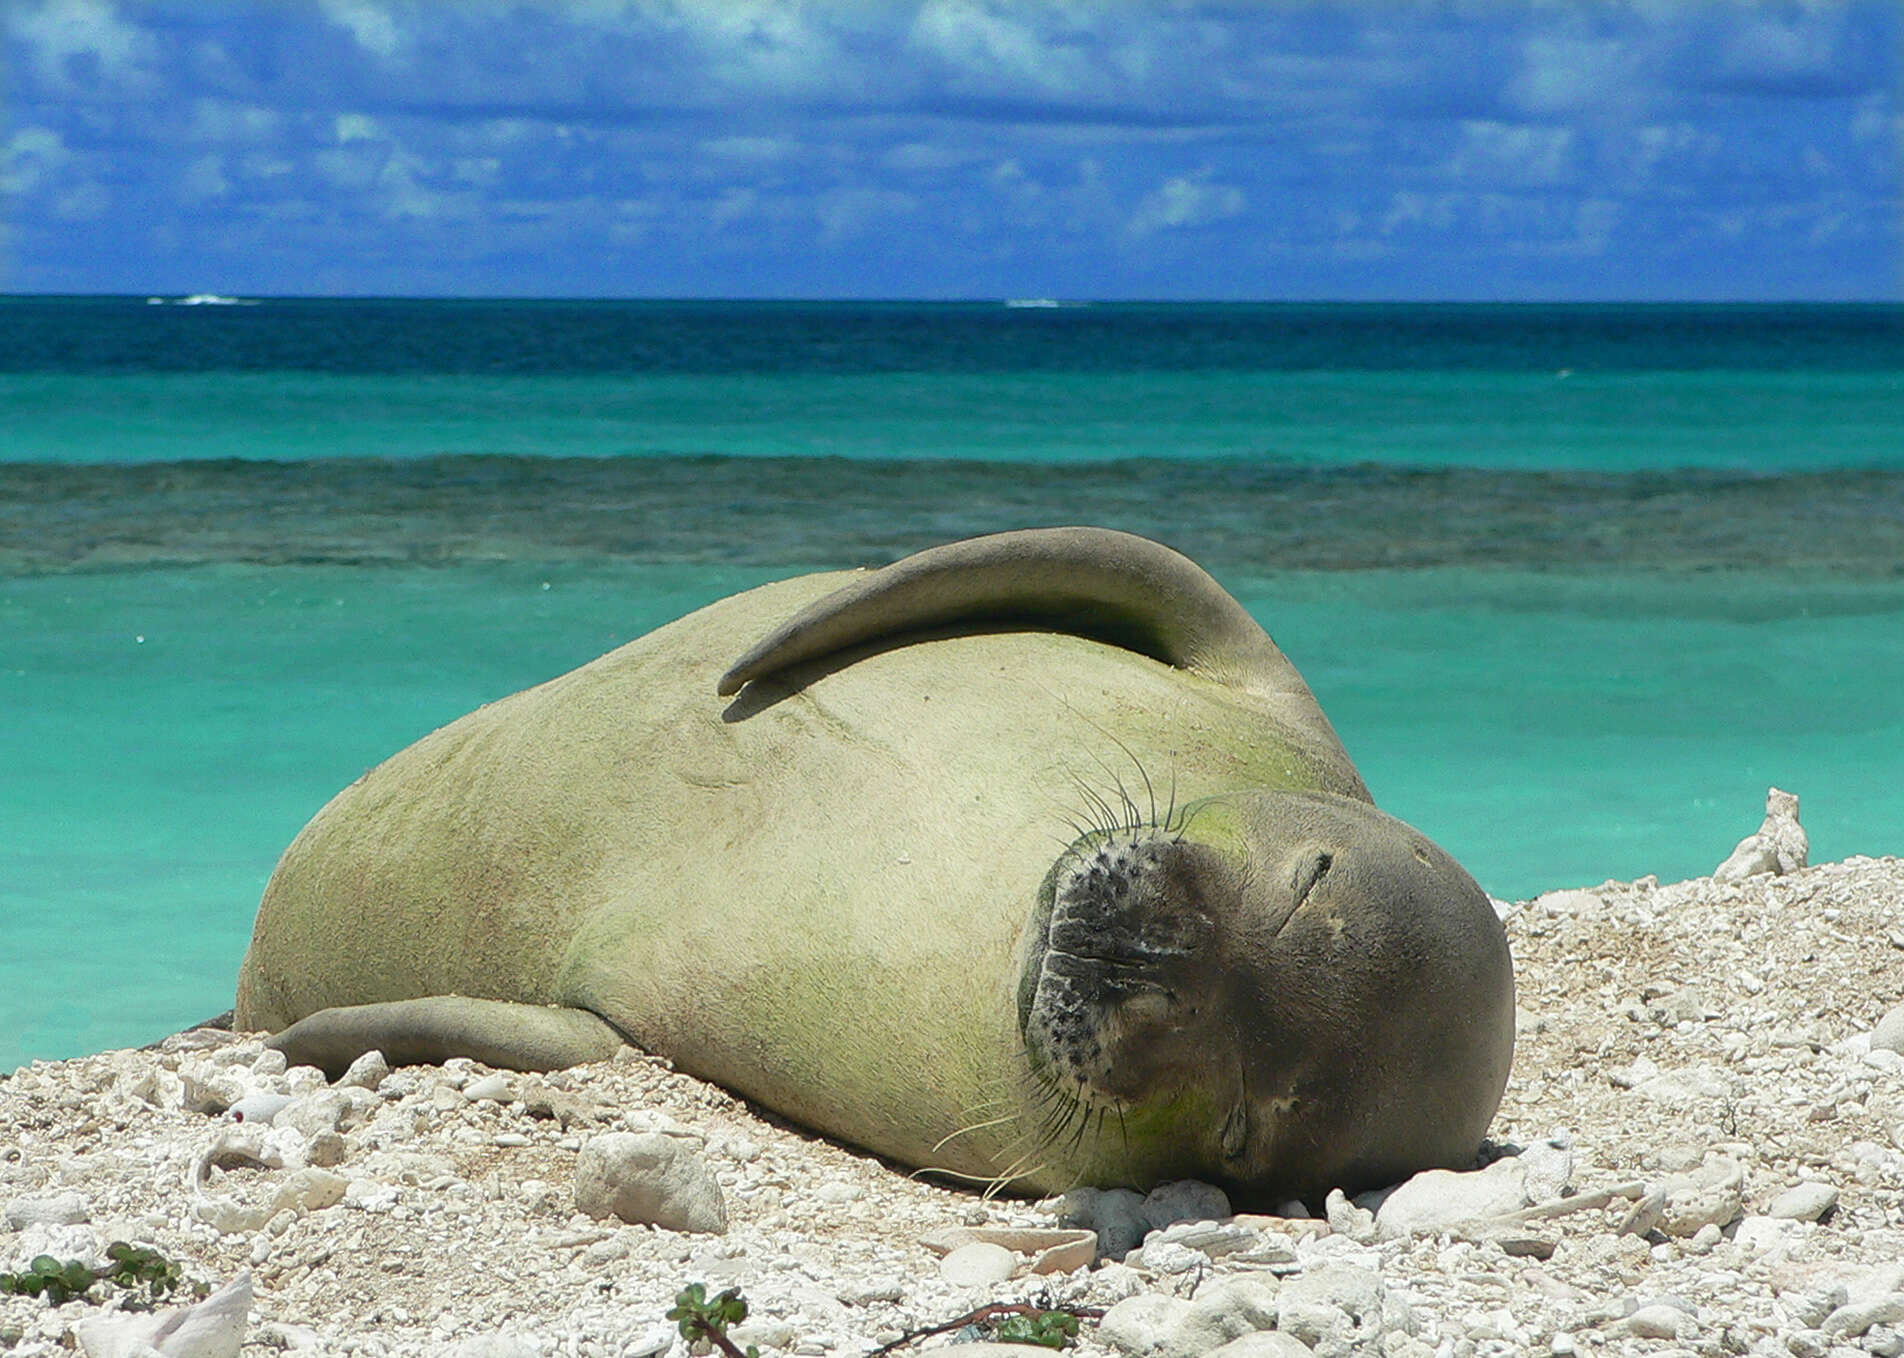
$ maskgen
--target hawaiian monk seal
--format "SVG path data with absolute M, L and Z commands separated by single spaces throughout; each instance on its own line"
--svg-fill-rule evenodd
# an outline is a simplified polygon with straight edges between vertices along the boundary
M 237 1026 L 281 1031 L 273 1044 L 333 1071 L 374 1046 L 395 1062 L 472 1055 L 491 1064 L 539 1070 L 608 1056 L 625 1040 L 807 1125 L 905 1163 L 1032 1191 L 1203 1177 L 1255 1201 L 1391 1182 L 1421 1168 L 1469 1166 L 1503 1091 L 1513 1048 L 1513 982 L 1504 933 L 1485 895 L 1446 853 L 1375 806 L 1298 672 L 1243 608 L 1193 562 L 1156 542 L 1102 529 L 1065 528 L 1000 534 L 941 546 L 871 572 L 806 575 L 721 600 L 550 682 L 481 708 L 396 755 L 335 797 L 289 846 L 265 892 L 238 985 Z

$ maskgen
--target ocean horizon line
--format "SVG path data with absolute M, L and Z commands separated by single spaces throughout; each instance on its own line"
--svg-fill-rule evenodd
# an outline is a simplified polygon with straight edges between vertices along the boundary
M 439 302 L 662 306 L 1012 307 L 1028 310 L 1044 309 L 1028 302 L 1051 302 L 1058 309 L 1085 307 L 1173 308 L 1177 307 L 1329 309 L 1615 310 L 1904 309 L 1903 298 L 1481 298 L 1187 297 L 1091 296 L 1056 293 L 991 293 L 956 296 L 852 296 L 640 294 L 632 295 L 469 293 L 288 293 L 154 288 L 135 291 L 65 292 L 0 291 L 0 303 L 68 301 L 150 304 L 155 299 L 174 304 L 195 298 L 294 303 Z

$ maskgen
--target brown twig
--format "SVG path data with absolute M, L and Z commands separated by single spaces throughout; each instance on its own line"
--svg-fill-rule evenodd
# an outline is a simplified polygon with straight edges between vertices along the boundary
M 911 1331 L 894 1340 L 871 1351 L 867 1358 L 880 1358 L 921 1338 L 1010 1315 L 1036 1316 L 1054 1310 L 1082 1319 L 1101 1319 L 1104 1313 L 1103 1308 L 1085 1307 L 1076 1308 L 1042 1307 L 1024 1303 L 994 1303 L 985 1305 L 949 1321 Z

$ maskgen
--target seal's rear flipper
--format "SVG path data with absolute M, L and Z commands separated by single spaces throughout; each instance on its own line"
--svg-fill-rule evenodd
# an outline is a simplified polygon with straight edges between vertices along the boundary
M 597 1014 L 581 1009 L 452 996 L 433 997 L 326 1009 L 302 1019 L 268 1039 L 265 1045 L 284 1052 L 291 1063 L 317 1066 L 335 1080 L 363 1053 L 378 1049 L 392 1066 L 439 1063 L 452 1057 L 467 1057 L 494 1067 L 526 1071 L 546 1071 L 611 1058 L 625 1042 L 620 1033 Z
M 751 681 L 860 644 L 931 628 L 1031 625 L 1108 642 L 1241 689 L 1298 696 L 1313 707 L 1314 700 L 1293 666 L 1250 614 L 1198 565 L 1166 546 L 1131 534 L 1089 526 L 1009 531 L 931 548 L 868 573 L 812 604 L 748 650 L 719 680 L 717 694 L 730 697 Z
M 1304 680 L 1254 617 L 1200 566 L 1160 543 L 1112 529 L 1075 526 L 998 533 L 932 548 L 863 574 L 807 606 L 752 646 L 717 681 L 717 695 L 731 697 L 753 682 L 868 645 L 897 644 L 938 629 L 976 630 L 1033 627 L 1119 646 L 1228 687 L 1305 743 L 1317 766 L 1335 771 L 1321 786 L 1366 802 L 1370 795 Z M 736 702 L 724 719 L 740 720 L 752 710 Z

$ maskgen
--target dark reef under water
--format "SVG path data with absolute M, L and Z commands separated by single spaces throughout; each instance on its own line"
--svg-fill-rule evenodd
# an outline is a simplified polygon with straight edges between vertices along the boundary
M 1904 579 L 1904 470 L 1855 470 L 1759 475 L 1712 471 L 1608 473 L 1156 460 L 1054 465 L 791 458 L 671 457 L 573 459 L 471 455 L 396 460 L 212 461 L 103 465 L 0 463 L 0 574 L 16 575 L 228 562 L 368 565 L 572 560 L 818 566 L 879 563 L 945 540 L 1003 529 L 1066 522 L 1113 526 L 1174 544 L 1214 570 L 1248 572 L 1500 566 L 1535 570 L 1802 571 L 1863 580 Z

